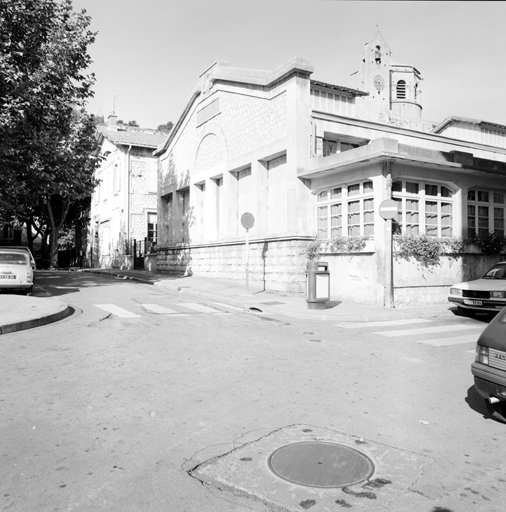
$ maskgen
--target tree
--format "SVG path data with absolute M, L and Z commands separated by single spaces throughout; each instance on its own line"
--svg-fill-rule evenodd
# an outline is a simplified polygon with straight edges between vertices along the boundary
M 165 124 L 162 124 L 157 127 L 157 130 L 159 131 L 170 132 L 172 129 L 173 125 L 174 124 L 170 121 Z
M 58 232 L 73 202 L 92 192 L 94 186 L 93 173 L 98 161 L 94 148 L 94 119 L 83 111 L 88 98 L 93 95 L 94 74 L 85 75 L 85 71 L 91 62 L 87 49 L 94 41 L 96 35 L 88 29 L 90 21 L 84 10 L 79 13 L 73 11 L 71 0 L 0 0 L 0 182 L 2 186 L 0 190 L 0 213 L 4 218 L 15 217 L 26 220 L 36 215 L 39 208 L 51 229 L 51 264 L 56 265 Z

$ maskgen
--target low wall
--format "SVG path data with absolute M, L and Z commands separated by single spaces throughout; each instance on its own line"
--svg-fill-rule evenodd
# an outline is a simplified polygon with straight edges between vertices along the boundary
M 451 285 L 480 278 L 489 268 L 499 261 L 506 259 L 505 255 L 486 255 L 474 253 L 467 253 L 453 256 L 442 256 L 439 265 L 426 267 L 414 259 L 406 260 L 399 258 L 394 259 L 393 267 L 394 289 L 394 300 L 396 307 L 430 304 L 446 303 Z
M 304 250 L 308 240 L 304 238 L 300 239 L 286 238 L 282 239 L 272 239 L 254 240 L 249 243 L 249 281 L 257 289 L 295 293 L 305 293 L 305 270 L 307 261 Z M 157 246 L 157 272 L 181 275 L 193 275 L 203 277 L 219 279 L 229 279 L 245 281 L 246 246 L 244 242 L 222 244 L 165 246 Z

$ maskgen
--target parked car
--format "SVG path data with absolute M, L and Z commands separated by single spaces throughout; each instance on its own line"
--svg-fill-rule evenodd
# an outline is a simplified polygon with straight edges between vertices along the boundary
M 30 260 L 33 270 L 37 269 L 36 268 L 36 263 L 34 257 L 28 247 L 24 246 L 10 246 L 7 248 L 13 249 L 17 249 L 25 251 L 29 254 Z
M 466 315 L 474 312 L 481 311 L 492 312 L 496 313 L 506 306 L 506 261 L 496 263 L 482 278 L 475 280 L 453 285 L 450 290 L 449 301 L 457 305 L 459 313 Z
M 26 250 L 9 247 L 0 247 L 0 290 L 21 290 L 30 296 L 33 290 L 34 271 L 30 257 Z
M 474 377 L 475 387 L 480 396 L 484 398 L 488 410 L 491 416 L 499 421 L 506 423 L 506 308 L 504 308 L 487 326 L 477 341 L 475 361 L 471 366 L 471 370 Z

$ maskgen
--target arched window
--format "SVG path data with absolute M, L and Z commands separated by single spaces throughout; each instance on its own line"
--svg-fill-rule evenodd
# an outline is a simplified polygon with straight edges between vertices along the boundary
M 406 83 L 404 80 L 400 80 L 397 82 L 396 91 L 396 95 L 397 99 L 406 99 Z

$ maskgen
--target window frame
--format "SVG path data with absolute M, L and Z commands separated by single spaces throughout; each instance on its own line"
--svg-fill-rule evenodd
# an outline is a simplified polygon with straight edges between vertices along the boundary
M 393 218 L 393 234 L 418 236 L 423 235 L 433 238 L 451 238 L 455 231 L 455 203 L 454 196 L 456 192 L 455 188 L 450 184 L 429 180 L 421 180 L 414 178 L 407 178 L 402 177 L 394 179 L 392 186 L 392 199 L 399 204 L 399 213 Z M 401 190 L 394 190 L 396 184 L 401 183 Z M 435 210 L 428 209 L 433 203 L 435 206 Z M 449 224 L 442 220 L 450 218 Z M 430 219 L 436 219 L 436 223 L 429 222 Z M 444 211 L 449 204 L 449 211 Z M 407 192 L 408 188 L 415 191 Z M 431 193 L 436 189 L 436 194 Z M 410 206 L 408 210 L 408 200 Z
M 505 236 L 506 231 L 505 227 L 506 213 L 506 190 L 501 189 L 497 190 L 484 187 L 470 187 L 467 191 L 466 202 L 467 237 L 472 238 L 478 236 L 486 236 L 491 233 L 501 236 Z M 502 217 L 497 215 L 497 210 L 502 210 Z M 486 223 L 486 227 L 479 223 L 484 224 L 484 219 L 487 219 Z M 485 207 L 487 210 L 487 214 L 483 215 Z M 474 209 L 474 213 L 470 215 L 471 209 Z M 474 199 L 471 199 L 470 195 L 474 195 Z M 502 224 L 501 228 L 497 224 Z M 502 199 L 498 198 L 502 195 Z
M 316 195 L 316 228 L 317 238 L 322 240 L 334 238 L 338 236 L 361 236 L 374 237 L 374 182 L 368 179 L 359 182 L 347 183 L 320 190 Z M 349 206 L 358 204 L 357 210 Z M 357 193 L 355 191 L 358 185 Z M 370 215 L 372 212 L 372 220 Z

